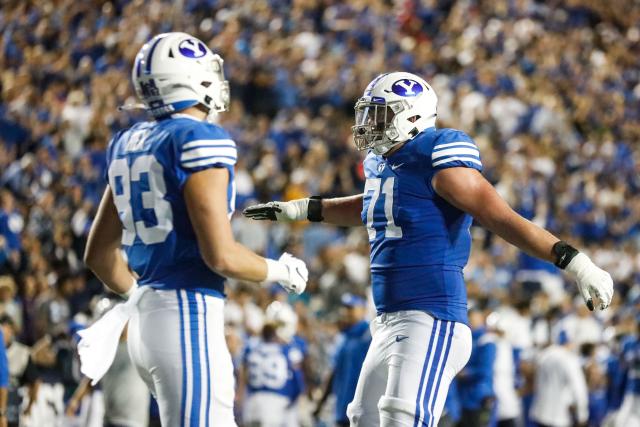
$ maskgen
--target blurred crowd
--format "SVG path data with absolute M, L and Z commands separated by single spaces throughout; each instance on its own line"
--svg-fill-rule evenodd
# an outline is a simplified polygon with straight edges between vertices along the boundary
M 438 126 L 463 129 L 477 141 L 485 168 L 483 173 L 518 212 L 587 251 L 594 261 L 612 274 L 617 290 L 611 309 L 597 314 L 586 312 L 574 289 L 553 266 L 533 260 L 477 226 L 473 228 L 474 246 L 466 274 L 475 327 L 516 350 L 514 379 L 518 396 L 535 396 L 535 362 L 549 344 L 560 345 L 575 354 L 588 383 L 590 425 L 600 425 L 604 416 L 620 407 L 623 384 L 614 384 L 609 370 L 625 341 L 635 335 L 640 297 L 640 10 L 638 1 L 560 0 L 259 0 L 242 2 L 227 0 L 124 1 L 6 0 L 0 10 L 0 302 L 6 342 L 21 345 L 20 369 L 11 387 L 26 386 L 22 411 L 31 412 L 30 397 L 49 392 L 59 402 L 58 416 L 81 380 L 73 353 L 75 331 L 92 321 L 103 286 L 83 268 L 82 253 L 91 222 L 104 187 L 105 148 L 113 132 L 145 117 L 141 110 L 118 111 L 118 106 L 137 103 L 128 76 L 137 49 L 155 33 L 185 30 L 200 38 L 224 58 L 232 95 L 231 110 L 218 118 L 239 145 L 237 210 L 254 201 L 295 198 L 311 194 L 339 196 L 360 193 L 364 185 L 360 155 L 352 144 L 353 104 L 370 80 L 383 71 L 403 70 L 419 74 L 432 84 L 439 97 Z M 368 248 L 366 232 L 315 225 L 274 225 L 251 222 L 236 214 L 233 223 L 238 240 L 257 251 L 274 257 L 285 249 L 307 260 L 311 272 L 308 293 L 290 301 L 298 315 L 298 332 L 308 343 L 305 399 L 315 400 L 332 363 L 333 342 L 339 335 L 339 309 L 344 292 L 367 296 Z M 266 306 L 276 297 L 273 290 L 241 283 L 229 284 L 229 347 L 239 355 L 248 336 L 260 334 Z M 496 401 L 492 383 L 482 401 Z M 516 418 L 529 414 L 525 404 L 518 406 Z M 457 386 L 464 396 L 464 372 Z

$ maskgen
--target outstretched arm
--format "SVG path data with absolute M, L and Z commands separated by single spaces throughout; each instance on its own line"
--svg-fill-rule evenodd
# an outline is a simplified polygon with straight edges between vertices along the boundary
M 242 212 L 246 217 L 258 220 L 284 221 L 286 222 L 308 220 L 314 222 L 322 222 L 339 226 L 362 226 L 361 214 L 363 201 L 363 194 L 352 196 L 328 199 L 312 198 L 298 199 L 288 202 L 271 202 L 248 207 Z
M 560 240 L 549 232 L 527 220 L 515 212 L 501 197 L 493 187 L 477 170 L 468 168 L 450 168 L 439 171 L 433 179 L 432 184 L 437 193 L 451 204 L 471 215 L 485 227 L 530 255 L 551 262 L 556 262 L 552 249 L 553 245 Z
M 325 199 L 321 200 L 323 222 L 330 224 L 341 226 L 363 226 L 361 215 L 363 201 L 363 194 L 339 198 Z
M 589 258 L 544 229 L 536 225 L 517 214 L 499 195 L 491 185 L 478 171 L 470 168 L 455 167 L 439 171 L 432 180 L 432 184 L 437 194 L 454 206 L 470 214 L 488 229 L 532 256 L 552 262 L 572 275 L 576 279 L 581 293 L 588 307 L 593 310 L 593 298 L 599 298 L 602 310 L 609 305 L 613 294 L 613 283 L 610 275 L 593 264 Z

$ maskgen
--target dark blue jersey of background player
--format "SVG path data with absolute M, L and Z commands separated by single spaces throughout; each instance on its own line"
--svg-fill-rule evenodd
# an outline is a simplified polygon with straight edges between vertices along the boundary
M 256 337 L 249 340 L 243 358 L 244 375 L 246 379 L 247 395 L 260 392 L 274 393 L 287 397 L 293 404 L 304 390 L 304 377 L 302 371 L 301 364 L 304 356 L 297 342 L 284 343 L 280 341 L 273 334 L 266 337 Z
M 630 338 L 624 342 L 622 347 L 621 366 L 625 373 L 625 392 L 637 395 L 640 395 L 640 338 L 636 336 L 637 337 Z

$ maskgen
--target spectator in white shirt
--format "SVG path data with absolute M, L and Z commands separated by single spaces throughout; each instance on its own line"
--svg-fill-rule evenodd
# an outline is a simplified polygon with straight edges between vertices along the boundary
M 534 388 L 534 399 L 529 416 L 541 427 L 566 427 L 586 425 L 588 418 L 588 390 L 584 373 L 582 369 L 578 355 L 572 350 L 573 346 L 566 331 L 561 331 L 557 340 L 558 344 L 552 345 L 543 350 L 537 358 Z
M 565 331 L 568 335 L 570 340 L 576 348 L 580 348 L 584 344 L 598 344 L 602 342 L 603 327 L 602 323 L 587 307 L 581 297 L 577 297 L 573 303 L 576 312 L 567 315 L 557 324 L 558 330 Z
M 520 398 L 517 391 L 515 373 L 516 375 L 516 368 L 514 358 L 514 348 L 505 337 L 505 322 L 501 315 L 495 312 L 488 316 L 487 321 L 488 328 L 495 333 L 496 356 L 494 364 L 493 386 L 497 404 L 496 411 L 497 427 L 515 427 L 521 412 Z

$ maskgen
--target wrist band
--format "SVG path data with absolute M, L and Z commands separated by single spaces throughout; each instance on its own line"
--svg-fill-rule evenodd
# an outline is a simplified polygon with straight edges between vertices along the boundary
M 565 269 L 571 261 L 579 252 L 579 251 L 564 241 L 557 241 L 552 248 L 552 253 L 556 256 L 556 260 L 554 264 L 561 269 Z
M 324 199 L 320 196 L 313 196 L 309 198 L 307 215 L 307 219 L 312 222 L 320 222 L 324 220 L 322 216 L 322 201 Z
M 264 259 L 267 264 L 267 274 L 265 279 L 263 283 L 279 282 L 282 281 L 287 280 L 289 273 L 287 266 L 277 260 L 266 258 Z

